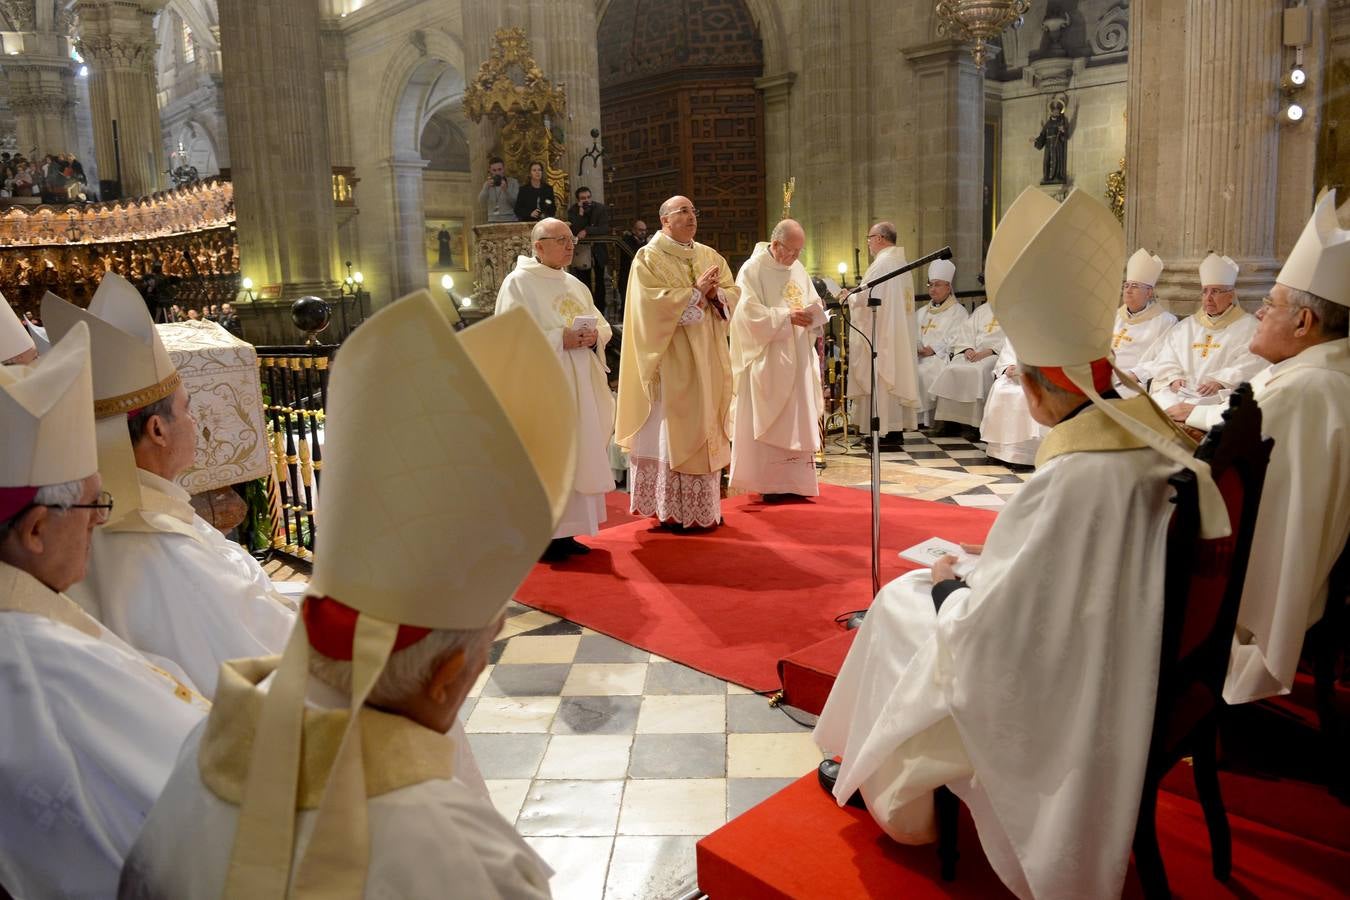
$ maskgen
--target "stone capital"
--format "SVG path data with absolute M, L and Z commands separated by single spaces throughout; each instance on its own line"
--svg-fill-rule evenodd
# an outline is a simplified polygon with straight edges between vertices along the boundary
M 77 41 L 77 51 L 97 69 L 127 69 L 152 71 L 155 63 L 156 42 L 152 36 L 148 39 L 120 36 L 95 35 L 81 38 Z
M 969 45 L 964 42 L 948 38 L 912 45 L 901 50 L 902 55 L 916 70 L 929 71 L 953 66 L 978 71 L 970 52 Z
M 753 85 L 764 94 L 766 102 L 774 102 L 786 100 L 797 79 L 797 74 L 791 71 L 787 71 L 778 74 L 757 78 Z

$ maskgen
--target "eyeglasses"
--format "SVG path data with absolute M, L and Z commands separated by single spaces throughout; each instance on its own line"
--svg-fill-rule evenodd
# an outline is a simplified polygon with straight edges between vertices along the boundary
M 883 238 L 884 236 L 880 234 L 869 233 L 866 237 L 867 240 L 878 238 Z
M 1144 283 L 1129 281 L 1124 281 L 1122 284 L 1122 290 L 1149 290 L 1152 286 Z
M 1235 288 L 1213 287 L 1202 287 L 1202 297 L 1218 296 L 1222 295 L 1235 293 Z
M 667 216 L 680 215 L 686 214 L 696 218 L 700 217 L 700 212 L 698 209 L 691 207 L 682 207 L 667 213 Z
M 1261 311 L 1268 311 L 1274 309 L 1290 309 L 1299 308 L 1290 303 L 1278 304 L 1268 296 L 1261 299 Z
M 576 239 L 572 236 L 556 236 L 550 237 L 546 236 L 539 239 L 542 240 L 558 241 L 561 246 L 570 247 L 575 247 L 577 243 Z
M 64 511 L 75 509 L 93 509 L 95 524 L 105 524 L 109 519 L 114 506 L 114 499 L 110 492 L 101 491 L 93 503 L 77 504 L 46 504 L 34 503 L 30 504 L 14 516 L 10 521 L 16 521 L 29 509 L 40 507 Z

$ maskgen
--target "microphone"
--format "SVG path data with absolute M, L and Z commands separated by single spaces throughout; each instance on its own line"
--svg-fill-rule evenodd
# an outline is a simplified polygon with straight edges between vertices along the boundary
M 861 284 L 849 291 L 850 295 L 858 293 L 864 290 L 868 290 L 900 275 L 925 266 L 934 261 L 950 259 L 952 255 L 951 246 L 946 246 L 872 280 Z

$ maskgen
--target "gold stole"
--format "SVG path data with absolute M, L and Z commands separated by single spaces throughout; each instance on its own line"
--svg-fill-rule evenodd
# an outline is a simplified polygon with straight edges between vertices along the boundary
M 1092 405 L 1075 416 L 1056 425 L 1042 442 L 1038 450 L 1035 463 L 1038 468 L 1058 456 L 1078 452 L 1103 452 L 1140 449 L 1148 446 L 1145 442 L 1108 417 L 1104 412 Z M 1124 400 L 1105 400 L 1122 412 L 1164 437 L 1174 440 L 1180 437 L 1192 448 L 1196 443 L 1180 432 L 1145 394 Z

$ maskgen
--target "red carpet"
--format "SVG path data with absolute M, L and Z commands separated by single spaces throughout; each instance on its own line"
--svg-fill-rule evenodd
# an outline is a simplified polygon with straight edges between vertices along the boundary
M 967 812 L 962 811 L 957 879 L 947 884 L 939 879 L 935 846 L 905 847 L 888 840 L 864 811 L 839 807 L 819 788 L 813 771 L 697 843 L 698 884 L 714 900 L 759 900 L 769 898 L 848 900 L 868 898 L 1010 897 L 984 857 Z M 1324 898 L 1345 896 L 1350 864 L 1348 853 L 1230 815 L 1233 838 L 1233 873 L 1226 885 L 1212 878 L 1207 837 L 1199 805 L 1164 791 L 1158 801 L 1159 840 L 1174 897 L 1187 898 Z M 1142 895 L 1132 869 L 1126 880 L 1124 896 L 1131 898 Z
M 724 525 L 709 532 L 676 534 L 657 529 L 651 518 L 617 524 L 586 540 L 593 552 L 558 565 L 539 564 L 516 594 L 516 601 L 554 614 L 716 676 L 760 691 L 778 688 L 777 660 L 839 632 L 835 616 L 870 604 L 870 499 L 867 491 L 823 485 L 819 498 L 786 504 L 764 505 L 757 495 L 742 496 L 723 502 Z M 899 559 L 896 552 L 935 535 L 958 541 L 981 542 L 995 518 L 993 512 L 884 495 L 882 499 L 882 583 L 915 566 Z M 616 502 L 626 503 L 627 494 L 610 496 L 611 516 Z

